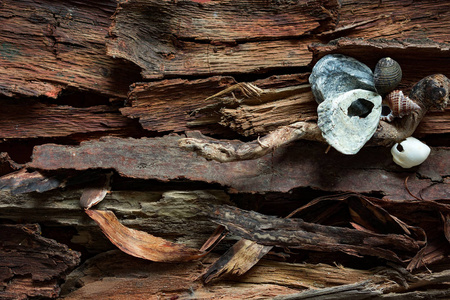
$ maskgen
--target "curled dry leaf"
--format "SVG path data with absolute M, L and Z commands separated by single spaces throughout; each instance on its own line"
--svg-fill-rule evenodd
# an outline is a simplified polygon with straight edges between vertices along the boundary
M 133 256 L 157 262 L 183 262 L 195 260 L 207 254 L 183 245 L 174 243 L 147 233 L 129 228 L 121 224 L 116 217 L 113 212 L 109 211 L 89 210 L 85 211 L 100 227 L 108 239 L 121 250 L 126 253 Z
M 80 199 L 80 206 L 83 208 L 88 209 L 97 204 L 103 200 L 110 189 L 111 177 L 113 173 L 109 171 L 109 173 L 103 175 L 90 186 L 84 189 Z

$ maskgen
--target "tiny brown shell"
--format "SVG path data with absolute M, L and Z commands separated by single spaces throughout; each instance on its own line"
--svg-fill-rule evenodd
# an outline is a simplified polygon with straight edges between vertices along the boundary
M 381 116 L 381 120 L 390 122 L 396 117 L 400 118 L 411 113 L 411 112 L 420 110 L 422 108 L 407 96 L 405 96 L 401 90 L 395 90 L 390 93 L 384 98 L 384 102 L 388 105 L 391 110 L 390 114 L 386 116 Z
M 375 68 L 374 73 L 374 81 L 377 92 L 381 95 L 387 94 L 395 89 L 400 82 L 402 78 L 402 71 L 400 65 L 393 59 L 389 57 L 386 57 L 379 60 Z
M 415 101 L 423 104 L 426 108 L 434 107 L 438 109 L 443 110 L 450 104 L 450 79 L 442 74 L 435 74 L 426 77 L 421 80 L 413 87 L 409 97 Z

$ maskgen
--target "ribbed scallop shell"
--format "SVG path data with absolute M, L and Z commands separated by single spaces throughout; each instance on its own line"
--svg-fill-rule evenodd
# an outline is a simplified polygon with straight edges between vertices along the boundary
M 381 116 L 381 120 L 390 122 L 396 117 L 400 118 L 411 113 L 413 111 L 417 111 L 421 109 L 421 107 L 413 101 L 407 96 L 404 95 L 402 91 L 398 90 L 394 90 L 385 97 L 383 101 L 388 105 L 391 110 L 390 114 L 386 116 Z
M 375 68 L 374 73 L 374 81 L 377 91 L 380 95 L 384 95 L 394 90 L 400 82 L 402 78 L 402 71 L 400 65 L 396 61 L 389 57 L 386 57 L 379 60 Z

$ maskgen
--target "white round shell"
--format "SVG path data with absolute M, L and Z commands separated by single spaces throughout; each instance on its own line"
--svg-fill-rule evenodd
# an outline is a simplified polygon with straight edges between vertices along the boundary
M 395 144 L 391 149 L 391 153 L 393 156 L 393 161 L 400 166 L 404 168 L 410 168 L 419 165 L 425 161 L 428 157 L 430 153 L 431 149 L 425 144 L 419 140 L 413 137 L 409 137 L 400 143 Z M 400 152 L 399 148 L 402 150 Z M 398 147 L 399 144 L 401 147 Z

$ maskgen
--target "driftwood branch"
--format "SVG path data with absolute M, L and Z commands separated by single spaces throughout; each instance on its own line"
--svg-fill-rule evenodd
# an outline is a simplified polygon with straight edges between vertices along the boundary
M 213 141 L 201 139 L 189 138 L 180 139 L 179 143 L 180 147 L 197 153 L 205 158 L 225 162 L 253 159 L 261 157 L 271 152 L 275 149 L 300 139 L 324 142 L 321 132 L 317 124 L 306 121 L 301 121 L 290 125 L 281 127 L 260 139 L 245 143 L 232 143 L 225 141 Z M 409 97 L 419 104 L 422 109 L 400 119 L 396 119 L 391 123 L 381 121 L 377 130 L 369 143 L 371 145 L 390 146 L 411 136 L 428 110 L 432 107 L 443 109 L 448 105 L 449 99 L 450 80 L 443 75 L 438 74 L 429 76 L 423 79 L 416 84 L 410 94 Z M 255 91 L 259 92 L 259 96 L 270 94 L 271 92 L 257 89 L 252 85 L 244 85 L 240 84 L 234 87 L 241 90 L 243 94 L 249 97 L 255 97 Z M 233 88 L 228 88 L 225 92 L 232 92 Z M 223 95 L 220 92 L 218 96 Z

